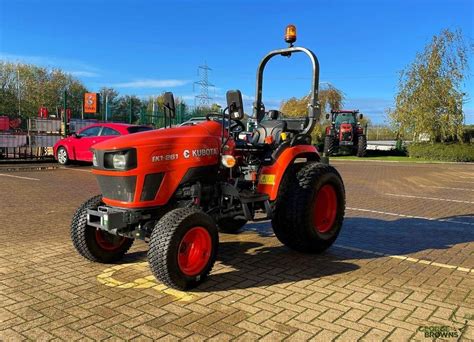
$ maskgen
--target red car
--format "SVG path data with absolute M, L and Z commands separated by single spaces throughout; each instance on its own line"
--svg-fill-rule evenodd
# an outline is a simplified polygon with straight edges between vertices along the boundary
M 152 130 L 152 127 L 117 123 L 100 123 L 85 127 L 69 137 L 59 140 L 54 146 L 54 155 L 56 159 L 60 164 L 65 165 L 74 160 L 92 162 L 93 155 L 90 150 L 93 145 L 97 143 L 123 135 L 125 135 Z

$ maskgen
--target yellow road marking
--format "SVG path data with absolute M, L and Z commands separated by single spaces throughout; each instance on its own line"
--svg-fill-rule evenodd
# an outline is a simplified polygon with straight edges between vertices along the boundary
M 381 256 L 388 257 L 395 259 L 399 259 L 399 260 L 422 264 L 429 265 L 442 268 L 452 269 L 457 271 L 474 273 L 474 269 L 467 268 L 459 266 L 441 263 L 439 263 L 432 261 L 414 258 L 401 255 L 392 255 L 384 253 L 377 252 L 369 250 L 352 247 L 338 244 L 334 244 L 334 246 L 343 249 L 359 252 Z
M 384 193 L 384 195 L 399 197 L 407 198 L 420 199 L 430 200 L 441 201 L 452 202 L 457 203 L 461 203 L 474 204 L 474 202 L 470 201 L 460 200 L 450 199 L 442 198 L 430 197 L 420 196 L 410 195 L 398 194 L 388 193 Z
M 469 191 L 474 192 L 474 189 L 463 188 L 451 187 L 440 186 L 424 185 L 419 184 L 420 187 L 422 187 L 436 188 L 443 189 L 456 190 L 465 191 Z
M 395 216 L 400 217 L 417 219 L 433 221 L 444 222 L 449 223 L 453 223 L 465 225 L 474 225 L 474 223 L 468 222 L 459 221 L 455 220 L 438 218 L 426 217 L 420 216 L 410 215 L 395 213 L 381 211 L 368 209 L 350 207 L 346 207 L 347 210 L 366 212 L 391 216 Z
M 190 301 L 196 299 L 197 295 L 169 288 L 162 284 L 157 283 L 152 275 L 141 278 L 138 278 L 130 282 L 121 281 L 114 278 L 114 274 L 118 271 L 128 267 L 142 269 L 147 268 L 147 262 L 138 262 L 129 264 L 117 265 L 104 270 L 96 277 L 98 282 L 106 286 L 110 287 L 134 289 L 141 289 L 152 288 L 157 291 L 173 296 L 179 301 Z

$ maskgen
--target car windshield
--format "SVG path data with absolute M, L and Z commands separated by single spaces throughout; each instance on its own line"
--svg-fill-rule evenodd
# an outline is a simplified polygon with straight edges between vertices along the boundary
M 154 129 L 152 127 L 144 126 L 130 126 L 132 127 L 128 127 L 127 130 L 130 134 L 141 132 L 152 130 Z
M 356 123 L 354 115 L 350 113 L 346 113 L 342 114 L 339 114 L 336 116 L 335 123 L 338 126 L 343 123 L 355 124 Z

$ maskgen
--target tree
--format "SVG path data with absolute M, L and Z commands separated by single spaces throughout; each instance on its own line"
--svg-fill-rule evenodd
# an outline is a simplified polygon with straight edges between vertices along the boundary
M 398 130 L 400 135 L 412 136 L 416 139 L 422 134 L 428 134 L 433 141 L 460 140 L 462 133 L 463 114 L 462 110 L 463 96 L 463 82 L 467 76 L 468 66 L 468 54 L 474 50 L 472 44 L 466 44 L 460 30 L 452 31 L 446 29 L 432 39 L 422 52 L 417 54 L 414 62 L 407 66 L 401 73 L 399 83 L 399 89 L 395 99 L 396 106 L 394 110 L 388 112 L 392 125 Z
M 81 112 L 82 100 L 82 96 L 87 90 L 81 82 L 77 79 L 59 69 L 49 69 L 32 65 L 22 64 L 16 64 L 8 62 L 0 62 L 0 114 L 14 115 L 19 112 L 19 99 L 20 101 L 20 109 L 22 117 L 33 117 L 37 116 L 38 110 L 43 105 L 47 107 L 52 115 L 57 109 L 63 106 L 64 89 L 68 92 L 68 107 L 71 108 L 74 115 L 79 116 Z
M 312 136 L 317 140 L 322 140 L 323 125 L 320 123 L 325 121 L 325 115 L 332 110 L 341 109 L 344 99 L 344 93 L 332 85 L 329 85 L 319 91 L 319 100 L 321 108 L 321 114 L 320 121 L 316 123 Z M 287 100 L 283 101 L 280 108 L 281 112 L 290 117 L 303 117 L 307 115 L 308 107 L 310 100 L 310 95 L 307 95 L 300 98 L 293 97 Z
M 102 87 L 99 92 L 100 94 L 100 99 L 102 103 L 101 106 L 101 110 L 104 114 L 105 112 L 105 104 L 107 101 L 107 105 L 108 117 L 112 117 L 115 115 L 120 115 L 123 113 L 118 112 L 119 98 L 119 93 L 113 88 L 106 87 Z
M 116 107 L 113 118 L 117 120 L 128 121 L 130 116 L 130 106 L 132 113 L 132 122 L 135 122 L 140 113 L 142 109 L 142 103 L 141 99 L 134 95 L 127 95 L 119 97 L 116 101 Z
M 210 112 L 215 113 L 220 113 L 222 108 L 219 104 L 215 103 L 213 103 L 210 107 Z

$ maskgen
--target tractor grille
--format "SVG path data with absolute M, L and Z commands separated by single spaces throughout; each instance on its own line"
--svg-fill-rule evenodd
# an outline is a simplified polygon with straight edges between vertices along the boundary
M 120 176 L 106 176 L 96 175 L 103 197 L 114 200 L 128 202 L 132 202 L 134 198 L 135 191 L 136 185 L 136 176 L 128 176 L 124 177 Z
M 153 174 L 150 174 L 146 175 L 141 195 L 140 200 L 143 201 L 150 201 L 155 199 L 158 190 L 161 184 L 164 174 L 162 173 L 157 173 Z
M 342 139 L 340 140 L 347 141 L 351 141 L 352 139 L 352 133 L 350 132 L 345 132 L 343 133 L 342 134 Z

